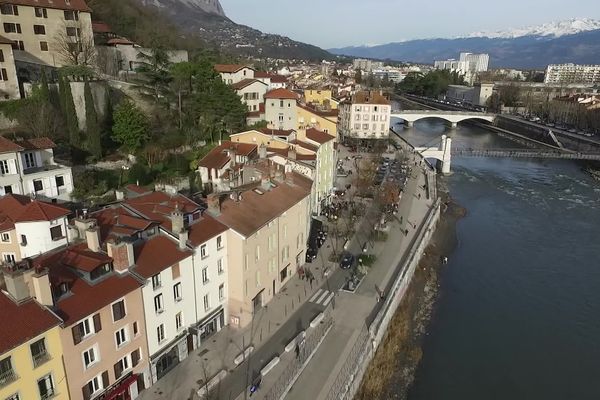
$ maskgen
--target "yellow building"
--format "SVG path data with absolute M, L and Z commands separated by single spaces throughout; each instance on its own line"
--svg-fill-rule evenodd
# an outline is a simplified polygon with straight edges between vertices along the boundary
M 337 138 L 337 133 L 338 111 L 336 108 L 328 111 L 321 111 L 304 104 L 298 104 L 297 111 L 299 129 L 304 129 L 315 128 Z
M 332 109 L 337 109 L 337 102 L 332 101 L 332 91 L 328 89 L 305 89 L 304 94 L 305 102 L 308 104 L 315 104 Z
M 13 400 L 47 399 L 68 400 L 69 396 L 66 377 L 63 365 L 63 356 L 60 338 L 60 326 L 61 320 L 52 312 L 29 297 L 18 299 L 28 292 L 27 285 L 19 276 L 5 271 L 4 275 L 6 280 L 7 293 L 0 293 L 0 308 L 3 318 L 0 331 L 0 399 Z

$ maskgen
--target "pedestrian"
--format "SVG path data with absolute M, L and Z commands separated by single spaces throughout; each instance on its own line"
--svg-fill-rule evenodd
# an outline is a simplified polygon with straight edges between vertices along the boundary
M 422 194 L 418 193 L 418 199 L 421 199 L 421 195 Z
M 299 344 L 296 344 L 295 349 L 296 358 L 298 359 L 300 355 L 300 349 Z

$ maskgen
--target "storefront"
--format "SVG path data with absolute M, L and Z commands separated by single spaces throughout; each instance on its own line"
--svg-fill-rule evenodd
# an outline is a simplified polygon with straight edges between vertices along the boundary
M 111 386 L 100 396 L 96 399 L 103 400 L 135 400 L 138 396 L 139 392 L 143 389 L 143 376 L 136 374 L 130 373 L 122 379 Z M 138 383 L 142 383 L 140 388 Z
M 222 305 L 198 323 L 194 329 L 197 339 L 198 346 L 199 346 L 210 337 L 214 334 L 222 329 L 225 325 L 225 313 Z

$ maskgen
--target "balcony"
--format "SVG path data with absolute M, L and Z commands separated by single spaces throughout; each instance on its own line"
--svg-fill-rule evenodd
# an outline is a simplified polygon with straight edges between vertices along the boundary
M 33 355 L 32 356 L 34 368 L 36 368 L 45 363 L 49 361 L 51 358 L 48 352 L 44 351 L 43 352 Z
M 26 175 L 34 174 L 42 172 L 52 171 L 62 169 L 67 167 L 64 167 L 64 166 L 56 164 L 51 164 L 47 165 L 36 167 L 27 168 L 23 170 L 23 174 Z
M 0 388 L 1 388 L 10 384 L 15 381 L 19 378 L 15 371 L 11 368 L 10 370 L 0 373 Z

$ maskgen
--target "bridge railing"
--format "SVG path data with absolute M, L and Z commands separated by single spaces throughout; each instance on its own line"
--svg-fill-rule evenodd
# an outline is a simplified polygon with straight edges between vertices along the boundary
M 428 114 L 435 115 L 464 115 L 468 116 L 473 115 L 479 116 L 496 117 L 496 114 L 490 113 L 486 113 L 474 111 L 454 111 L 432 110 L 397 110 L 391 112 L 392 116 L 400 114 L 411 115 L 416 115 L 423 114 L 430 115 Z

